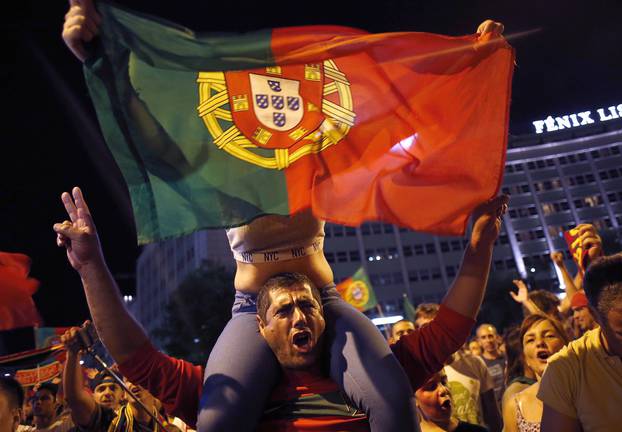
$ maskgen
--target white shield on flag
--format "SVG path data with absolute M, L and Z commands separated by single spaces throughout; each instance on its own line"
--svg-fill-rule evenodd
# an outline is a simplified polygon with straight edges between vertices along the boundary
M 249 73 L 253 105 L 256 116 L 261 124 L 271 129 L 279 131 L 286 131 L 292 129 L 298 125 L 303 117 L 304 111 L 302 99 L 299 93 L 300 82 L 296 80 L 286 79 L 278 77 L 260 75 Z

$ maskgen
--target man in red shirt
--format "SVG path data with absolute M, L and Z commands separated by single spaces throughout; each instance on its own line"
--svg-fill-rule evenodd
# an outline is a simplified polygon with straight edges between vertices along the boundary
M 64 194 L 62 198 L 71 220 L 54 225 L 59 246 L 66 246 L 69 262 L 80 273 L 93 320 L 101 338 L 123 374 L 133 382 L 146 388 L 163 403 L 168 413 L 179 417 L 191 426 L 195 424 L 203 383 L 201 367 L 165 355 L 155 349 L 142 328 L 126 310 L 118 289 L 105 263 L 94 224 L 81 192 L 78 188 L 74 188 L 72 195 Z M 508 196 L 500 196 L 484 204 L 475 212 L 471 238 L 464 254 L 460 271 L 441 304 L 438 314 L 430 324 L 398 341 L 391 348 L 406 372 L 413 389 L 419 388 L 432 374 L 442 369 L 445 360 L 466 342 L 482 301 L 490 267 L 493 246 L 499 232 L 502 215 L 507 208 Z M 277 326 L 269 314 L 273 294 L 269 294 L 265 318 L 260 311 L 258 318 L 260 329 L 278 358 L 284 350 L 312 360 L 306 374 L 286 375 L 284 381 L 275 389 L 269 407 L 275 402 L 287 405 L 290 412 L 288 427 L 294 430 L 313 430 L 308 421 L 309 417 L 327 417 L 326 404 L 305 404 L 312 409 L 304 419 L 296 410 L 306 401 L 305 396 L 330 394 L 334 387 L 318 373 L 318 358 L 323 327 L 314 321 L 314 331 L 309 328 L 299 336 L 293 319 L 288 324 Z M 350 402 L 341 399 L 332 406 L 337 428 L 355 430 L 363 424 L 363 417 L 350 408 Z M 274 411 L 267 410 L 261 428 L 273 421 Z M 291 300 L 290 314 L 301 308 Z M 332 430 L 325 423 L 320 430 Z M 335 290 L 327 296 L 339 296 Z M 284 336 L 286 331 L 291 333 L 291 337 Z M 232 387 L 238 383 L 226 383 Z M 277 416 L 279 422 L 285 417 Z M 302 306 L 309 307 L 304 300 Z

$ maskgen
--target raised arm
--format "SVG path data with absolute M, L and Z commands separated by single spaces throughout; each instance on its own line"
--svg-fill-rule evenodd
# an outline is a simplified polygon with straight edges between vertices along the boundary
M 521 304 L 526 310 L 528 312 L 527 315 L 533 314 L 537 314 L 546 315 L 533 301 L 529 299 L 528 288 L 524 281 L 519 279 L 515 279 L 517 280 L 513 280 L 513 284 L 517 287 L 517 292 L 510 291 L 510 295 L 514 301 Z
M 475 319 L 479 311 L 483 298 L 488 279 L 494 243 L 499 233 L 502 221 L 502 215 L 507 211 L 508 195 L 502 195 L 489 201 L 481 206 L 474 212 L 471 238 L 464 253 L 459 273 L 451 286 L 442 302 L 444 306 L 466 317 Z
M 121 363 L 129 359 L 148 341 L 148 337 L 140 325 L 134 319 L 125 307 L 117 286 L 105 262 L 101 249 L 96 229 L 88 207 L 79 188 L 75 187 L 72 191 L 72 195 L 66 192 L 62 194 L 62 200 L 70 219 L 54 225 L 53 229 L 57 234 L 57 244 L 66 248 L 67 256 L 70 264 L 79 274 L 81 278 L 92 319 L 100 338 L 115 361 Z
M 562 301 L 560 308 L 560 312 L 566 312 L 570 307 L 570 302 L 573 296 L 579 291 L 575 285 L 574 278 L 570 274 L 566 266 L 565 266 L 563 254 L 561 251 L 557 251 L 550 254 L 551 259 L 555 265 L 559 270 L 563 280 L 565 287 L 566 296 Z
M 79 345 L 77 341 L 77 327 L 73 327 L 66 332 L 61 337 L 61 341 L 67 350 L 67 357 L 63 373 L 63 387 L 64 395 L 71 410 L 72 419 L 76 425 L 83 426 L 88 425 L 96 410 L 96 403 L 92 396 L 84 389 L 83 377 L 79 362 L 80 358 Z
M 396 357 L 406 372 L 414 389 L 418 388 L 426 382 L 431 375 L 439 371 L 450 357 L 454 353 L 465 343 L 470 333 L 481 304 L 486 286 L 494 242 L 500 230 L 501 218 L 507 208 L 508 197 L 504 195 L 493 199 L 478 208 L 474 214 L 474 224 L 470 242 L 465 251 L 460 271 L 444 299 L 437 315 L 431 322 L 412 333 L 403 337 L 391 347 Z

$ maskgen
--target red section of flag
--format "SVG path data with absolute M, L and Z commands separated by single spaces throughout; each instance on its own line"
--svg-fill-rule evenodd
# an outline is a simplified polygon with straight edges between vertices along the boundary
M 463 234 L 469 215 L 477 205 L 496 194 L 501 183 L 506 151 L 510 93 L 514 53 L 503 39 L 498 38 L 488 44 L 474 36 L 456 38 L 420 33 L 367 34 L 354 29 L 337 27 L 303 27 L 278 29 L 273 32 L 272 47 L 277 64 L 301 64 L 331 61 L 338 73 L 328 74 L 325 85 L 341 86 L 348 91 L 325 94 L 323 109 L 332 104 L 336 115 L 352 121 L 350 129 L 321 152 L 308 155 L 289 166 L 286 171 L 290 209 L 293 214 L 311 206 L 316 216 L 337 223 L 357 225 L 367 220 L 384 220 L 417 230 L 442 234 Z M 351 97 L 351 110 L 342 110 L 347 98 Z
M 39 282 L 35 279 L 28 277 L 30 266 L 30 259 L 27 255 L 11 253 L 0 252 L 0 330 L 7 330 L 20 327 L 25 327 L 41 325 L 41 320 L 31 296 L 36 292 Z
M 262 148 L 279 149 L 289 148 L 293 152 L 298 146 L 301 136 L 292 136 L 291 132 L 298 129 L 315 130 L 323 120 L 321 111 L 323 83 L 321 69 L 321 65 L 315 65 L 319 71 L 317 80 L 305 80 L 306 67 L 302 65 L 287 66 L 241 71 L 231 71 L 225 73 L 232 116 L 235 123 L 242 133 L 255 144 Z M 279 131 L 272 114 L 282 114 L 284 123 Z M 270 129 L 270 136 L 269 140 L 262 140 L 258 128 Z M 263 82 L 267 83 L 268 89 L 260 89 Z M 269 88 L 271 82 L 277 87 Z M 295 88 L 289 89 L 288 84 Z

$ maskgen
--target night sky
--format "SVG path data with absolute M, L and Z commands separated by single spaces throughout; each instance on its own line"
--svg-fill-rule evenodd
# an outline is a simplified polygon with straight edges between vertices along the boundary
M 3 6 L 2 40 L 4 53 L 1 71 L 3 116 L 1 133 L 2 141 L 0 203 L 0 250 L 25 253 L 33 258 L 32 275 L 42 282 L 35 301 L 48 326 L 79 324 L 88 314 L 79 279 L 66 262 L 64 252 L 56 247 L 52 224 L 65 218 L 59 195 L 74 185 L 82 186 L 95 219 L 110 267 L 120 280 L 123 292 L 131 293 L 135 282 L 131 278 L 138 253 L 127 193 L 120 175 L 100 137 L 84 83 L 80 64 L 65 47 L 60 36 L 67 2 L 59 0 L 22 0 L 9 7 Z M 229 1 L 214 5 L 213 1 L 196 2 L 177 0 L 164 2 L 144 1 L 122 1 L 122 5 L 177 22 L 198 31 L 244 31 L 271 27 L 313 24 L 334 24 L 358 27 L 373 32 L 396 31 L 422 31 L 452 35 L 472 34 L 482 20 L 491 18 L 504 23 L 506 35 L 540 28 L 538 33 L 512 41 L 517 51 L 517 66 L 514 77 L 510 132 L 514 134 L 531 133 L 533 119 L 622 104 L 620 80 L 622 69 L 622 32 L 619 21 L 622 16 L 622 1 L 445 1 L 387 0 L 367 1 Z

